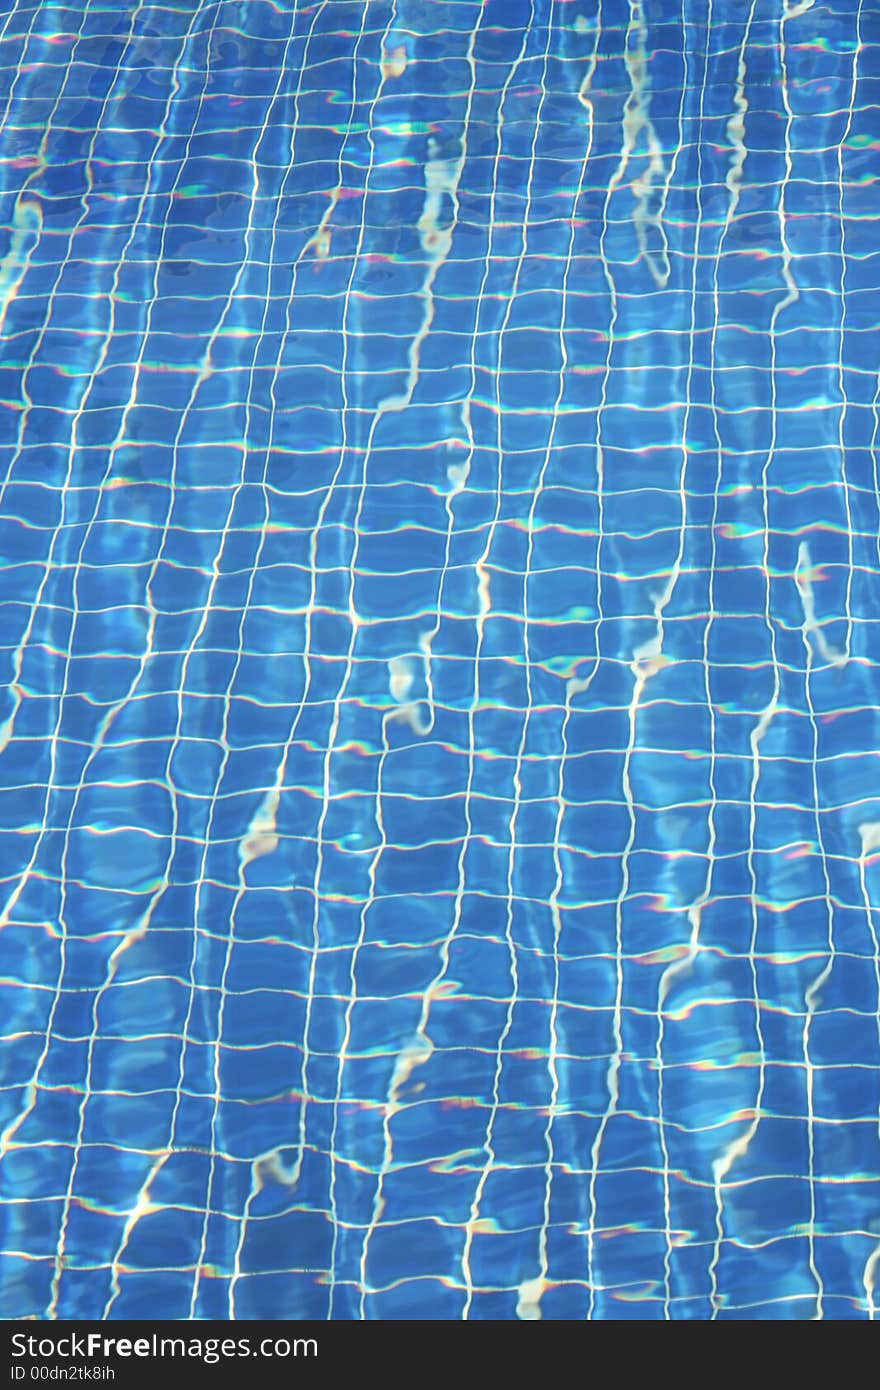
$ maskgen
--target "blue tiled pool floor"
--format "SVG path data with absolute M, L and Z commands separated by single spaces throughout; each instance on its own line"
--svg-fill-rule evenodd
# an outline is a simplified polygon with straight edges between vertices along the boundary
M 0 518 L 0 1314 L 35 1318 L 606 1319 L 875 1319 L 880 1307 L 880 587 L 878 142 L 880 14 L 861 0 L 211 0 L 10 2 L 0 16 Z

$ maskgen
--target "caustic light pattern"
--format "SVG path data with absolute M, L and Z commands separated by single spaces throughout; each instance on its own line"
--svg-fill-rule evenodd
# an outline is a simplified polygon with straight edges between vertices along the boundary
M 872 1319 L 880 1313 L 880 382 L 878 378 L 880 14 L 861 0 L 216 0 L 11 2 L 0 17 L 0 966 L 3 1048 L 0 1130 L 0 1296 L 7 1318 Z

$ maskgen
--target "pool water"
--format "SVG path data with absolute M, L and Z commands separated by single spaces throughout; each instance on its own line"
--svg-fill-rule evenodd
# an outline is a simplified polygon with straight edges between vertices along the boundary
M 873 1319 L 880 1309 L 880 379 L 878 375 L 880 14 L 861 0 L 212 0 L 10 2 L 0 17 L 0 680 L 0 970 L 4 1033 L 0 1146 L 0 1308 L 6 1318 Z

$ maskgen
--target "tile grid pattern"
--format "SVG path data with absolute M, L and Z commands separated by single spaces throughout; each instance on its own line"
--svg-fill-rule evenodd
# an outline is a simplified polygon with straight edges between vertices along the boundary
M 177 5 L 12 4 L 0 24 L 0 650 L 0 984 L 5 998 L 0 1128 L 0 1291 L 11 1317 L 873 1318 L 880 1307 L 880 818 L 876 633 L 880 578 L 877 176 L 880 20 L 862 0 L 629 0 L 191 0 Z

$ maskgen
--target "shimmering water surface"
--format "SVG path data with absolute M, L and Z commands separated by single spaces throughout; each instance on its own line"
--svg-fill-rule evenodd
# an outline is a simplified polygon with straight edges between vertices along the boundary
M 3 1050 L 0 1174 L 1 1313 L 42 1318 L 872 1319 L 880 1308 L 880 478 L 878 474 L 880 10 L 861 0 L 146 0 L 7 1 L 0 15 L 0 561 L 0 962 Z

